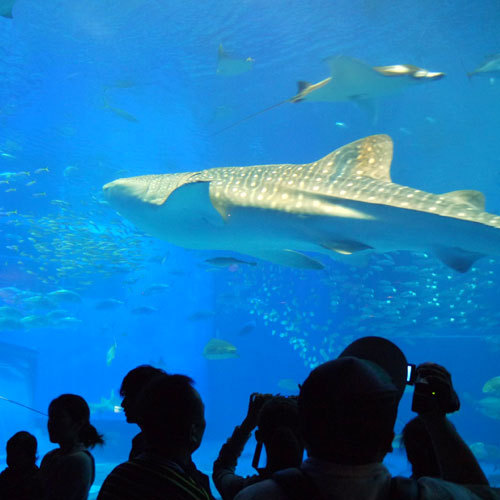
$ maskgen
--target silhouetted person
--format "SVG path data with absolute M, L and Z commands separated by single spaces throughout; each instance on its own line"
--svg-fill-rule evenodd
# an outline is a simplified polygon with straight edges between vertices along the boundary
M 106 478 L 98 496 L 98 500 L 154 500 L 159 499 L 179 500 L 186 499 L 193 500 L 213 498 L 210 492 L 208 477 L 197 470 L 191 458 L 192 453 L 200 446 L 205 428 L 204 406 L 200 396 L 193 386 L 193 380 L 186 376 L 165 374 L 154 378 L 144 389 L 137 406 L 139 419 L 146 439 L 147 448 L 142 454 L 116 467 Z
M 240 490 L 250 485 L 268 478 L 276 471 L 291 467 L 297 467 L 301 464 L 303 455 L 303 445 L 299 433 L 299 423 L 297 399 L 295 398 L 254 393 L 250 397 L 249 405 L 247 414 L 240 426 L 236 426 L 232 435 L 222 447 L 213 467 L 213 481 L 223 500 L 232 500 Z M 257 441 L 253 464 L 259 475 L 243 477 L 235 473 L 237 461 L 256 426 L 258 426 L 255 436 Z M 267 461 L 265 468 L 257 468 L 262 446 L 265 447 Z
M 412 473 L 411 477 L 417 479 L 424 476 L 433 477 L 440 477 L 441 473 L 434 450 L 432 440 L 425 424 L 421 417 L 417 416 L 408 422 L 403 429 L 402 434 L 402 443 L 405 449 L 408 460 L 412 468 Z
M 433 368 L 428 373 L 425 368 L 417 367 L 417 378 L 420 370 L 431 396 L 442 394 L 438 405 L 430 405 L 422 415 L 430 434 L 436 455 L 443 472 L 442 477 L 457 482 L 470 482 L 478 485 L 477 496 L 468 487 L 439 479 L 425 477 L 418 480 L 392 477 L 382 462 L 386 454 L 391 451 L 398 406 L 406 384 L 407 362 L 402 352 L 390 341 L 377 337 L 365 337 L 354 342 L 344 350 L 338 359 L 327 362 L 314 369 L 300 388 L 299 405 L 302 432 L 308 455 L 301 467 L 277 472 L 272 479 L 257 483 L 241 491 L 234 500 L 346 499 L 353 500 L 417 499 L 422 500 L 495 498 L 495 492 L 490 488 L 475 459 L 465 443 L 457 438 L 457 433 L 446 418 L 446 399 L 452 392 L 451 379 L 445 380 Z
M 44 489 L 44 500 L 86 500 L 95 476 L 95 463 L 93 457 L 88 449 L 104 442 L 101 436 L 90 422 L 90 411 L 87 403 L 81 396 L 70 394 L 63 394 L 52 401 L 49 406 L 48 433 L 51 442 L 59 444 L 59 448 L 50 451 L 43 458 L 40 468 Z
M 138 422 L 137 405 L 139 398 L 145 386 L 155 377 L 162 374 L 166 374 L 164 370 L 148 365 L 140 365 L 127 373 L 122 382 L 120 389 L 120 394 L 123 399 L 121 405 L 123 409 L 128 423 L 134 423 L 141 427 L 140 422 Z M 131 459 L 141 454 L 146 449 L 146 445 L 144 435 L 142 430 L 132 439 L 132 447 L 128 458 Z
M 0 474 L 0 500 L 37 500 L 42 498 L 41 480 L 39 469 L 36 464 L 37 456 L 37 440 L 33 435 L 25 431 L 20 431 L 13 435 L 7 442 L 6 448 L 7 456 L 7 463 L 8 467 Z

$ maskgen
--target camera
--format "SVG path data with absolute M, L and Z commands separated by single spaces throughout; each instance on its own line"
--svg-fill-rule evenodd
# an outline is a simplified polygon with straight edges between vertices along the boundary
M 425 378 L 417 377 L 414 384 L 414 390 L 411 410 L 419 414 L 431 412 L 439 408 L 439 403 L 436 392 Z
M 406 385 L 414 385 L 414 390 L 411 410 L 417 413 L 425 413 L 433 410 L 437 408 L 437 404 L 436 394 L 430 386 L 428 381 L 423 377 L 417 375 L 416 364 L 407 364 L 407 376 Z
M 444 413 L 451 413 L 457 411 L 460 407 L 460 402 L 456 393 L 451 384 L 451 377 L 445 369 L 436 365 L 433 367 L 426 366 L 424 370 L 420 369 L 418 374 L 415 365 L 409 363 L 407 374 L 407 385 L 414 385 L 414 389 L 411 410 L 419 414 L 427 413 L 435 411 L 440 411 Z
M 278 397 L 298 401 L 298 396 L 294 395 L 286 396 L 279 394 L 271 394 L 253 393 L 251 396 L 250 404 L 255 406 L 259 410 L 269 401 L 274 399 Z M 252 467 L 258 471 L 264 470 L 259 467 L 260 459 L 263 447 L 263 442 L 261 437 L 259 437 L 260 430 L 257 430 L 255 435 L 257 442 L 254 454 L 252 461 Z

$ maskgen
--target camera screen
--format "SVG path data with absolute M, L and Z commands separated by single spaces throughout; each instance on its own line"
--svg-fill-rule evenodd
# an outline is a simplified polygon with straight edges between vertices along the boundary
M 414 364 L 408 364 L 407 367 L 407 374 L 406 383 L 409 385 L 413 385 L 415 380 L 416 372 L 416 365 Z

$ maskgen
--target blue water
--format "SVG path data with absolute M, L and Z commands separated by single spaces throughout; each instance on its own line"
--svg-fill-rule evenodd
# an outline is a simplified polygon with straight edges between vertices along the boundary
M 481 409 L 483 383 L 499 374 L 500 320 L 497 297 L 500 281 L 500 261 L 486 256 L 464 275 L 447 268 L 432 255 L 403 252 L 374 256 L 366 268 L 330 261 L 324 271 L 299 271 L 261 262 L 255 267 L 242 264 L 223 269 L 210 268 L 203 261 L 220 253 L 185 250 L 145 235 L 113 211 L 103 200 L 100 186 L 118 177 L 199 170 L 216 166 L 312 162 L 346 143 L 374 133 L 387 133 L 394 139 L 393 182 L 436 193 L 472 188 L 484 192 L 488 212 L 500 214 L 500 179 L 498 141 L 500 126 L 500 78 L 465 76 L 489 55 L 500 52 L 500 7 L 497 0 L 467 1 L 310 0 L 203 0 L 50 1 L 16 0 L 12 19 L 0 18 L 0 171 L 17 173 L 0 186 L 0 306 L 13 306 L 31 318 L 22 331 L 3 326 L 0 332 L 0 395 L 46 412 L 49 401 L 64 391 L 81 394 L 92 404 L 116 394 L 126 371 L 143 362 L 193 376 L 206 404 L 208 431 L 195 459 L 208 471 L 220 445 L 244 416 L 250 392 L 293 393 L 293 384 L 303 381 L 312 366 L 337 355 L 348 342 L 365 335 L 384 335 L 398 344 L 411 362 L 436 361 L 450 369 L 463 407 L 453 418 L 467 442 L 489 444 L 495 452 L 479 458 L 493 481 L 498 481 L 500 458 L 500 394 L 488 416 Z M 411 64 L 446 73 L 445 79 L 413 87 L 380 101 L 376 124 L 352 103 L 287 103 L 219 134 L 215 133 L 250 114 L 296 95 L 298 79 L 316 82 L 330 75 L 324 58 L 341 53 L 372 65 Z M 106 434 L 107 446 L 95 452 L 102 473 L 125 458 L 135 429 L 125 425 L 123 415 L 113 413 L 111 408 L 91 415 L 95 426 Z M 12 433 L 24 428 L 37 434 L 40 456 L 50 449 L 43 416 L 0 399 L 0 450 Z M 216 75 L 218 49 L 220 43 L 236 57 L 256 60 L 252 70 L 236 76 Z M 58 301 L 59 319 L 46 320 L 50 310 L 27 300 L 63 289 L 79 294 L 81 301 Z M 203 357 L 203 347 L 215 336 L 236 345 L 239 357 L 212 361 Z M 409 394 L 403 399 L 396 431 L 411 417 Z M 395 472 L 407 470 L 404 458 L 398 450 L 388 463 Z M 123 302 L 113 309 L 99 310 L 96 305 L 110 298 Z M 156 309 L 149 314 L 132 314 L 141 305 Z M 152 284 L 169 285 L 155 294 L 147 290 Z M 242 471 L 248 471 L 250 448 L 242 460 Z M 106 356 L 116 342 L 114 357 Z

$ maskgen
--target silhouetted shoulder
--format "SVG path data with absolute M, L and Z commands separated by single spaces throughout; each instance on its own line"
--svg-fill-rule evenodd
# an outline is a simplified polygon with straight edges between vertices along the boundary
M 288 500 L 287 497 L 281 487 L 273 480 L 265 480 L 260 482 L 259 482 L 252 485 L 239 492 L 236 496 L 234 500 L 267 500 L 272 498 L 274 500 Z
M 171 498 L 191 500 L 207 500 L 207 493 L 203 488 L 198 486 L 189 478 L 174 464 L 170 465 L 166 461 L 162 462 L 152 459 L 146 455 L 140 457 L 118 465 L 105 479 L 98 496 L 98 500 L 142 500 L 152 498 Z

